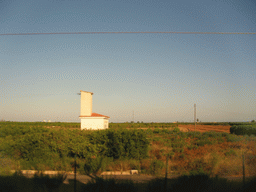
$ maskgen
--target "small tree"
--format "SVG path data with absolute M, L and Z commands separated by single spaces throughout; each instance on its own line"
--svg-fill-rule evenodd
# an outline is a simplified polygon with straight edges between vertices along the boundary
M 93 179 L 95 179 L 100 178 L 97 175 L 98 171 L 102 168 L 103 158 L 104 157 L 99 156 L 95 158 L 87 158 L 84 167 L 85 174 Z

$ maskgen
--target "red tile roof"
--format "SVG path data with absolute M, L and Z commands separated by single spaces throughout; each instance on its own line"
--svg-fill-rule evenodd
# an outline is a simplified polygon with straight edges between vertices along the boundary
M 100 114 L 96 113 L 92 113 L 92 115 L 90 116 L 78 116 L 81 117 L 105 117 L 110 118 L 110 117 Z
M 97 117 L 107 117 L 110 118 L 107 116 L 96 113 L 92 113 L 91 117 L 92 116 Z

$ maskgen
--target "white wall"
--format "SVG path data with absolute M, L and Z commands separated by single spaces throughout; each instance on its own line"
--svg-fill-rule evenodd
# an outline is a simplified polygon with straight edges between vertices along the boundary
M 107 120 L 104 118 L 92 118 L 86 117 L 88 118 L 81 118 L 81 129 L 105 129 L 109 127 L 107 126 L 106 128 L 106 122 L 108 126 L 108 120 Z
M 104 128 L 107 128 L 105 129 L 109 128 L 109 121 L 110 120 L 106 119 L 104 121 Z
M 94 94 L 90 92 L 80 91 L 81 93 L 81 107 L 80 116 L 91 116 L 92 114 L 92 94 Z

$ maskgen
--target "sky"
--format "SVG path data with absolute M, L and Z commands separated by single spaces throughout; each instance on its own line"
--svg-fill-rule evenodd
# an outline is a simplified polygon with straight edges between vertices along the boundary
M 196 117 L 203 122 L 227 122 L 256 120 L 256 80 L 255 76 L 256 62 L 256 34 L 175 34 L 161 33 L 75 34 L 10 35 L 24 33 L 102 32 L 227 32 L 256 33 L 256 0 L 150 0 L 110 0 L 106 1 L 66 0 L 0 0 L 0 120 L 13 121 L 26 121 L 79 122 L 80 108 L 80 90 L 93 92 L 93 111 L 110 117 L 110 122 L 128 122 L 132 121 L 155 122 L 172 122 L 177 121 L 194 122 L 194 104 L 196 104 Z

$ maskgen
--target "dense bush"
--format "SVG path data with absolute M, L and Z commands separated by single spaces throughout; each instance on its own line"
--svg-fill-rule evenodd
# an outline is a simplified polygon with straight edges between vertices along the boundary
M 106 134 L 108 139 L 107 145 L 106 143 L 107 149 L 106 156 L 115 158 L 115 159 L 123 157 L 126 158 L 133 158 L 138 159 L 147 157 L 149 142 L 147 139 L 145 131 L 133 129 L 133 130 L 120 129 L 118 130 L 106 130 Z
M 256 137 L 256 126 L 254 125 L 235 125 L 231 127 L 230 126 L 230 131 L 231 135 L 232 133 L 238 135 L 255 135 Z
M 149 168 L 150 174 L 154 175 L 158 175 L 162 170 L 164 167 L 164 163 L 162 161 L 158 160 L 153 160 L 151 163 Z
M 76 155 L 80 158 L 86 158 L 94 156 L 102 156 L 113 157 L 114 159 L 123 158 L 147 158 L 149 142 L 147 139 L 145 131 L 133 129 L 134 130 L 119 129 L 117 130 L 111 129 L 96 131 L 72 130 L 69 129 L 65 130 L 62 129 L 58 130 L 51 130 L 43 128 L 32 128 L 25 126 L 23 127 L 18 127 L 15 134 L 15 127 L 11 127 L 10 132 L 6 127 L 2 129 L 3 131 L 3 136 L 1 140 L 0 149 L 2 151 L 7 155 L 14 156 L 29 161 L 47 161 L 50 159 L 56 158 L 69 157 L 73 157 Z
M 87 158 L 86 163 L 84 165 L 84 170 L 86 175 L 96 175 L 97 172 L 101 169 L 103 160 L 105 158 L 101 157 L 98 157 L 93 159 L 91 158 Z

